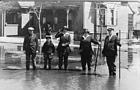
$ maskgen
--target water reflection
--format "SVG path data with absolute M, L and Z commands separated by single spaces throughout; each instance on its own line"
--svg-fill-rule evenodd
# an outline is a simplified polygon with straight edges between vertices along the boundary
M 43 87 L 45 86 L 42 86 L 41 80 L 42 81 L 38 75 L 39 75 L 39 72 L 36 70 L 32 71 L 26 71 L 25 76 L 25 81 L 23 81 L 23 85 L 24 83 L 23 88 L 26 90 L 47 90 Z
M 133 48 L 128 48 L 128 65 L 132 64 L 133 58 L 133 51 L 134 53 Z M 132 46 L 132 44 L 128 44 L 128 46 Z
M 5 53 L 4 46 L 0 46 L 0 63 L 4 63 L 5 57 L 5 56 L 4 53 L 5 55 L 4 51 Z
M 132 48 L 128 48 L 128 68 L 132 65 L 133 59 L 133 49 Z
M 121 67 L 121 68 L 129 70 L 130 66 L 132 66 L 132 65 L 134 58 L 133 58 L 136 53 L 137 55 L 137 52 L 135 50 L 134 44 L 129 43 L 127 44 L 122 47 L 121 46 L 120 53 Z M 118 55 L 116 59 L 117 63 L 116 62 L 117 65 L 115 66 L 119 66 L 119 48 L 118 51 Z
M 105 85 L 105 89 L 103 90 L 118 90 L 115 85 L 116 85 L 116 77 L 108 77 L 107 81 Z
M 70 76 L 65 80 L 67 80 L 66 89 L 67 90 L 78 90 L 80 88 L 79 85 L 80 81 L 79 83 L 79 78 L 78 77 L 80 76 L 73 75 L 75 76 Z M 61 90 L 61 89 L 60 88 L 60 90 Z M 64 88 L 64 90 L 65 90 L 65 89 Z
M 37 78 L 38 72 L 39 71 L 35 70 L 33 71 L 26 71 L 25 74 L 25 80 L 28 81 L 33 81 Z
M 80 90 L 92 90 L 93 87 L 95 87 L 91 85 L 91 83 L 92 79 L 90 75 L 84 76 L 83 75 L 79 77 L 79 83 L 78 81 Z
M 66 73 L 54 71 L 53 72 L 51 71 L 47 71 L 43 70 L 45 71 L 29 71 L 29 72 L 27 71 L 25 75 L 24 88 L 27 90 L 45 90 L 43 89 L 48 90 L 91 90 L 93 89 L 91 84 L 92 78 L 92 76 L 80 76 L 75 73 L 70 72 Z

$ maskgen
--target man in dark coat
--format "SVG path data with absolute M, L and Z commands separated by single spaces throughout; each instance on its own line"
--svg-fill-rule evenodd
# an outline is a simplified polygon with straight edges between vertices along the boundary
M 93 38 L 90 34 L 89 36 L 89 31 L 86 29 L 84 29 L 84 33 L 82 37 L 81 36 L 79 51 L 80 51 L 81 59 L 82 70 L 85 71 L 86 69 L 86 63 L 88 67 L 89 72 L 91 69 L 91 61 L 93 52 L 92 48 L 91 43 L 98 44 L 100 43 L 93 39 Z
M 30 68 L 30 59 L 32 60 L 32 64 L 34 71 L 36 68 L 36 64 L 35 66 L 36 63 L 35 62 L 36 52 L 38 52 L 38 40 L 35 34 L 33 33 L 34 29 L 33 27 L 29 27 L 28 30 L 29 34 L 24 38 L 23 47 L 24 52 L 25 50 L 26 58 L 26 70 L 29 70 Z
M 49 68 L 50 70 L 51 68 L 51 64 L 52 56 L 55 51 L 55 49 L 54 45 L 51 40 L 51 37 L 48 35 L 46 35 L 46 41 L 43 46 L 42 49 L 43 54 L 44 58 L 44 69 L 47 69 L 47 63 Z
M 115 76 L 116 74 L 116 68 L 115 61 L 117 54 L 117 45 L 120 46 L 121 46 L 120 41 L 117 36 L 112 34 L 112 32 L 115 30 L 113 28 L 109 28 L 108 30 L 107 28 L 109 35 L 107 35 L 105 39 L 103 51 L 102 52 L 103 56 L 107 57 L 106 58 L 109 71 L 109 75 L 111 76 Z
M 64 69 L 67 70 L 68 62 L 68 58 L 70 51 L 70 47 L 69 46 L 71 39 L 70 34 L 67 32 L 68 28 L 64 27 L 63 27 L 61 31 L 58 32 L 55 36 L 56 38 L 60 38 L 60 39 L 57 49 L 59 60 L 59 69 L 62 69 L 63 62 L 64 60 Z

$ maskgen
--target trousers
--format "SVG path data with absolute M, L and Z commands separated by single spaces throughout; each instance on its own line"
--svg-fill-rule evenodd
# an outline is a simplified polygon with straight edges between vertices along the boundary
M 88 54 L 84 53 L 86 54 L 81 54 L 81 61 L 82 69 L 85 70 L 86 70 L 86 64 L 88 66 L 88 70 L 91 70 L 91 63 L 92 55 Z
M 32 62 L 32 65 L 33 69 L 36 69 L 36 62 L 35 61 L 36 53 L 28 53 L 27 51 L 26 56 L 26 69 L 29 70 L 30 68 L 30 62 Z
M 59 52 L 58 56 L 59 58 L 59 69 L 62 69 L 62 65 L 64 64 L 64 69 L 67 70 L 68 62 L 68 58 L 69 54 L 66 52 Z
M 48 68 L 47 67 L 47 64 L 50 70 L 51 68 L 51 61 L 52 59 L 51 54 L 44 54 L 44 69 Z
M 110 56 L 112 57 L 106 57 L 107 61 L 107 63 L 109 71 L 109 75 L 116 75 L 116 68 L 115 61 L 116 57 L 114 56 Z

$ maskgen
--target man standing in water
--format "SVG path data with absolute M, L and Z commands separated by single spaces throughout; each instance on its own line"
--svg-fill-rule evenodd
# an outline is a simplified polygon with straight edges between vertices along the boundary
M 57 49 L 57 51 L 59 59 L 59 67 L 60 71 L 62 68 L 63 62 L 64 64 L 64 69 L 67 70 L 68 64 L 68 57 L 71 50 L 70 51 L 70 46 L 69 45 L 71 41 L 71 38 L 69 33 L 67 31 L 68 29 L 65 25 L 62 29 L 62 30 L 59 31 L 55 36 L 55 38 L 59 38 L 60 39 Z
M 86 63 L 88 67 L 89 72 L 91 69 L 91 61 L 93 52 L 92 48 L 91 43 L 98 44 L 99 46 L 100 43 L 94 39 L 93 38 L 90 34 L 89 36 L 89 31 L 86 29 L 84 29 L 84 33 L 82 37 L 81 36 L 79 51 L 80 51 L 81 59 L 82 70 L 85 71 L 86 69 Z
M 107 31 L 108 29 L 108 34 L 105 39 L 103 51 L 102 52 L 103 56 L 107 57 L 106 58 L 109 71 L 109 75 L 111 76 L 115 76 L 116 74 L 116 68 L 115 61 L 117 54 L 117 45 L 120 46 L 121 46 L 120 42 L 117 35 L 114 35 L 112 34 L 114 30 L 113 28 L 108 28 Z
M 25 50 L 26 58 L 26 70 L 29 70 L 30 68 L 30 58 L 32 61 L 33 70 L 37 69 L 36 68 L 36 64 L 35 60 L 36 54 L 38 51 L 37 52 L 38 48 L 38 40 L 36 36 L 33 31 L 34 31 L 34 28 L 33 27 L 29 27 L 28 30 L 28 34 L 24 39 L 23 46 L 23 50 Z

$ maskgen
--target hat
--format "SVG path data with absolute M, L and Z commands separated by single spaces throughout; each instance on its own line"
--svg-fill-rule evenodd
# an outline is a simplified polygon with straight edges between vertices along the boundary
M 28 27 L 28 30 L 34 31 L 34 28 L 32 27 Z
M 89 33 L 89 30 L 85 28 L 83 29 L 84 31 L 84 33 Z
M 113 30 L 114 32 L 114 29 L 112 28 L 108 28 L 107 31 L 112 31 Z
M 48 38 L 52 38 L 51 37 L 50 35 L 46 35 L 46 39 Z
M 64 30 L 68 30 L 67 26 L 64 26 L 63 28 Z

